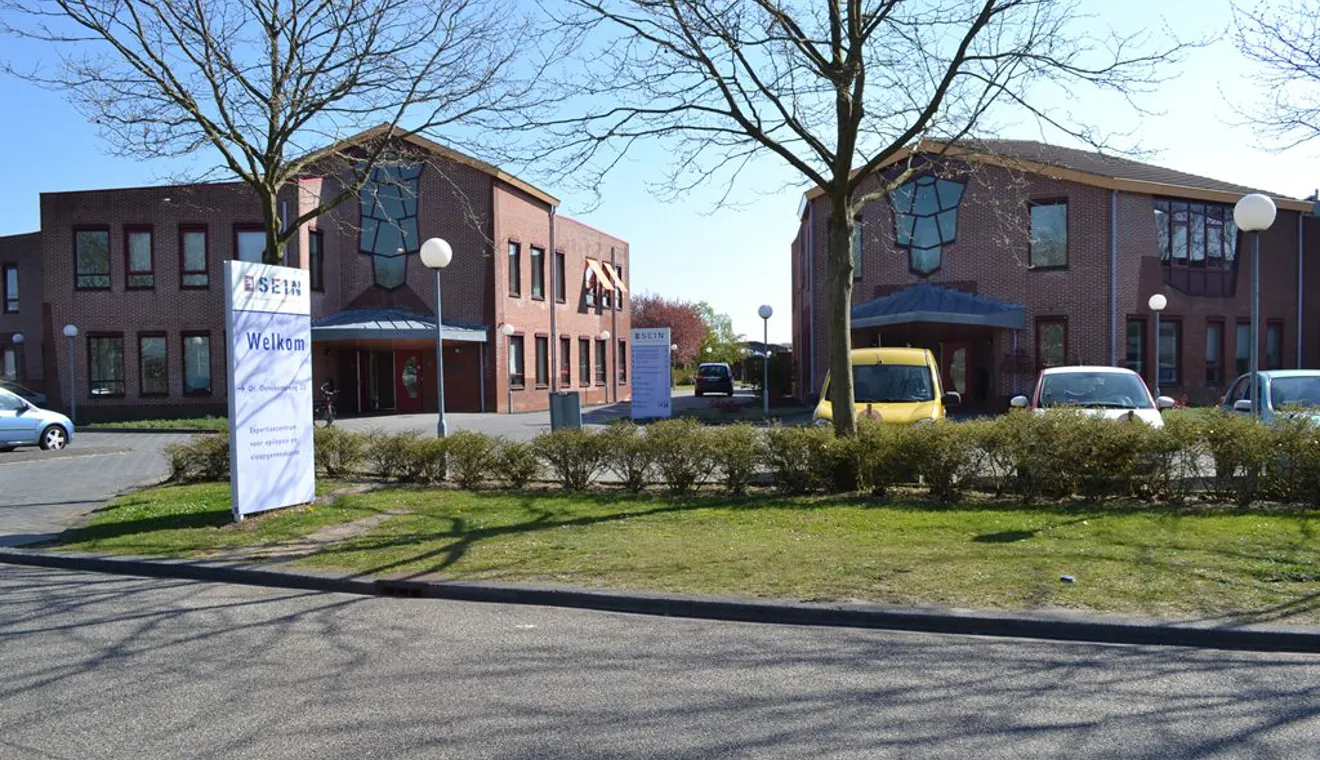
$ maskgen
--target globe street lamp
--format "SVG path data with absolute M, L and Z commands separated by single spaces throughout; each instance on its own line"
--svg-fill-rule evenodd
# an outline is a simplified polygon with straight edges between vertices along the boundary
M 766 417 L 769 413 L 769 356 L 768 331 L 768 320 L 773 314 L 773 308 L 767 304 L 759 307 L 758 314 L 763 320 L 763 391 L 763 412 Z
M 69 340 L 69 356 L 70 360 L 69 383 L 70 420 L 76 424 L 76 369 L 75 340 L 79 332 L 77 327 L 72 324 L 66 324 L 63 328 L 63 333 Z
M 672 371 L 677 368 L 677 354 L 678 348 L 677 344 L 671 344 L 670 348 L 671 356 L 670 355 L 671 367 L 671 388 L 676 389 L 677 381 L 677 373 Z
M 452 248 L 445 240 L 438 238 L 430 238 L 421 244 L 420 255 L 423 264 L 432 270 L 434 274 L 436 305 L 436 361 L 438 417 L 437 426 L 437 438 L 444 438 L 447 432 L 446 427 L 443 370 L 442 333 L 443 328 L 442 317 L 442 302 L 440 270 L 448 266 L 452 259 Z
M 21 383 L 24 379 L 23 368 L 23 361 L 24 357 L 23 344 L 26 338 L 21 332 L 17 332 L 12 335 L 12 341 L 16 347 L 16 356 L 15 365 L 16 381 Z
M 499 328 L 500 334 L 505 337 L 509 353 L 508 392 L 508 413 L 512 414 L 513 410 L 512 359 L 513 359 L 511 338 L 517 330 L 511 323 L 505 322 Z
M 1234 220 L 1240 230 L 1250 233 L 1252 254 L 1250 298 L 1250 330 L 1251 334 L 1249 360 L 1251 413 L 1254 418 L 1260 411 L 1258 375 L 1259 369 L 1259 233 L 1269 228 L 1275 220 L 1276 206 L 1268 196 L 1258 193 L 1252 193 L 1241 198 L 1234 206 Z
M 1160 374 L 1161 366 L 1160 343 L 1160 314 L 1167 306 L 1167 298 L 1162 294 L 1156 293 L 1149 298 L 1148 306 L 1154 314 L 1155 337 L 1154 344 L 1155 371 L 1154 376 L 1154 395 L 1158 398 L 1160 394 Z

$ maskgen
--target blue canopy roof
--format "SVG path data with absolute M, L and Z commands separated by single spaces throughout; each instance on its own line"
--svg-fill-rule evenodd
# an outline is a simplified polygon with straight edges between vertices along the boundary
M 399 309 L 348 309 L 341 312 L 312 320 L 312 341 L 434 339 L 436 328 L 435 316 L 419 314 Z M 443 340 L 450 341 L 487 342 L 487 327 L 480 325 L 446 320 L 443 325 Z
M 1026 326 L 1024 306 L 982 295 L 974 294 L 923 282 L 855 306 L 851 310 L 852 328 L 861 328 L 924 322 L 1022 329 Z

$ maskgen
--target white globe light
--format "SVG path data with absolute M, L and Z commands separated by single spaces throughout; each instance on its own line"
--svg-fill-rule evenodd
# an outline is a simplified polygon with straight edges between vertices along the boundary
M 452 259 L 452 248 L 446 241 L 440 238 L 431 238 L 423 242 L 420 251 L 420 255 L 424 265 L 432 269 L 441 269 L 447 267 Z
M 1262 231 L 1269 228 L 1274 222 L 1277 210 L 1275 204 L 1268 196 L 1258 193 L 1253 193 L 1242 197 L 1235 205 L 1233 214 L 1236 224 L 1242 231 L 1251 232 Z
M 67 337 L 76 337 L 78 334 L 78 329 L 75 325 L 71 324 L 66 324 L 63 328 L 63 334 Z
M 21 332 L 12 334 L 12 342 L 17 345 L 21 345 L 25 340 L 25 336 Z
M 599 337 L 603 340 L 609 340 L 612 334 L 607 330 L 603 330 Z
M 1157 293 L 1151 296 L 1148 301 L 1148 305 L 1151 310 L 1157 312 L 1163 311 L 1167 306 L 1167 298 L 1162 294 Z
M 671 351 L 675 351 L 675 353 L 678 349 L 678 348 L 677 344 L 671 344 L 670 349 Z
M 773 314 L 773 308 L 769 305 L 762 305 L 758 310 L 759 316 L 763 319 L 769 319 Z
M 503 336 L 508 337 L 513 335 L 515 331 L 515 327 L 511 324 L 506 322 L 500 326 L 499 331 Z

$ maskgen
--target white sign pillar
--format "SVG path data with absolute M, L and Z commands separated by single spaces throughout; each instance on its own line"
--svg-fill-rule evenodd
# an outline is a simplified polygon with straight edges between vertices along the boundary
M 635 328 L 631 330 L 632 378 L 631 419 L 667 418 L 671 416 L 671 328 Z
M 225 261 L 228 392 L 232 509 L 236 521 L 252 513 L 313 501 L 315 494 L 315 471 L 313 437 L 312 352 L 310 326 L 310 291 L 306 270 L 237 261 Z

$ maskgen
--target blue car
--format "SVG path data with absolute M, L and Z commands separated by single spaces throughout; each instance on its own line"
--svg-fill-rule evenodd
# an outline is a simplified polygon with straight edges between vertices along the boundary
M 37 445 L 46 450 L 61 450 L 72 441 L 74 426 L 69 418 L 56 412 L 41 409 L 14 393 L 0 388 L 0 451 L 7 451 L 19 446 Z
M 1320 370 L 1266 370 L 1258 372 L 1262 389 L 1260 415 L 1263 422 L 1275 422 L 1282 414 L 1307 416 L 1320 424 Z M 1240 376 L 1231 384 L 1222 404 L 1224 411 L 1229 412 L 1251 413 L 1250 374 Z

